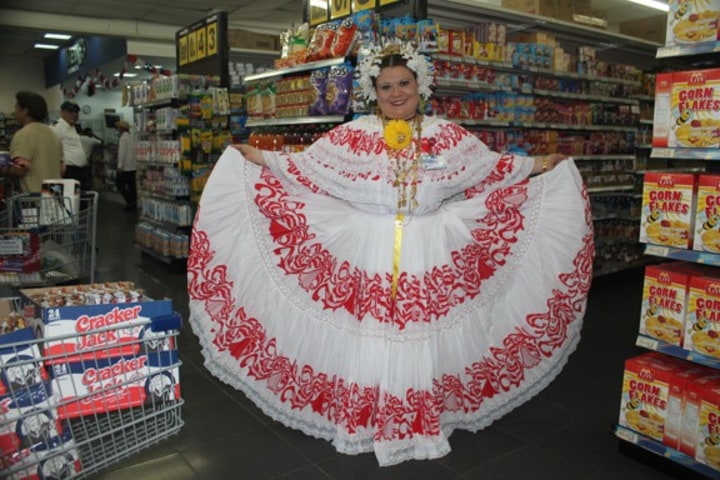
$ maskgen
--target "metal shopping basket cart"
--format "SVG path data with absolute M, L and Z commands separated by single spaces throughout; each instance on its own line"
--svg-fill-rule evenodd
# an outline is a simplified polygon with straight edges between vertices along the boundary
M 87 191 L 74 198 L 39 194 L 21 194 L 9 197 L 0 207 L 0 285 L 14 287 L 54 285 L 94 281 L 96 228 L 98 197 L 97 192 Z
M 180 328 L 180 317 L 175 313 L 133 320 L 118 309 L 137 309 L 138 304 L 104 305 L 106 313 L 95 315 L 104 306 L 73 307 L 86 310 L 76 321 L 95 323 L 95 328 L 83 334 L 52 335 L 36 338 L 37 333 L 32 325 L 0 337 L 0 473 L 0 477 L 10 480 L 85 478 L 180 431 L 182 427 L 179 364 L 176 339 Z

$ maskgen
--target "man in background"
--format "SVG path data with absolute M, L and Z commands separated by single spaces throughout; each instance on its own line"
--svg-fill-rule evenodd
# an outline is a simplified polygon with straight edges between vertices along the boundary
M 71 178 L 79 181 L 82 190 L 91 190 L 91 185 L 90 178 L 92 177 L 80 136 L 76 130 L 75 125 L 78 121 L 80 108 L 76 103 L 69 101 L 64 101 L 61 106 L 60 117 L 53 127 L 54 131 L 61 139 L 63 146 L 63 159 L 65 167 L 65 171 L 64 178 Z
M 44 123 L 49 115 L 45 99 L 37 93 L 26 91 L 18 91 L 16 95 L 16 103 L 14 111 L 15 120 L 22 126 L 14 135 L 10 145 L 10 164 L 0 167 L 0 175 L 7 177 L 15 177 L 19 179 L 19 189 L 25 193 L 40 193 L 44 179 L 55 179 L 60 178 L 62 165 L 63 147 L 61 140 L 49 126 Z
M 130 125 L 126 120 L 121 120 L 116 123 L 116 128 L 120 131 L 120 136 L 118 142 L 118 157 L 116 183 L 118 190 L 122 195 L 126 203 L 125 210 L 135 210 L 137 201 L 136 178 L 136 156 L 134 139 L 130 132 Z

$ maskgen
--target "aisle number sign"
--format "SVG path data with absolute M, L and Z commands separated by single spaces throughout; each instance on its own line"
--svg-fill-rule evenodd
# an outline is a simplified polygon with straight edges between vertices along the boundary
M 180 32 L 177 38 L 178 54 L 178 62 L 179 66 L 190 64 L 218 54 L 219 32 L 218 21 L 211 16 L 205 23 L 193 26 Z
M 364 10 L 373 9 L 379 6 L 384 6 L 400 2 L 401 0 L 310 0 L 306 3 L 308 11 L 306 16 L 309 20 L 310 25 L 314 26 L 325 22 L 329 19 L 333 20 L 349 16 L 353 13 Z

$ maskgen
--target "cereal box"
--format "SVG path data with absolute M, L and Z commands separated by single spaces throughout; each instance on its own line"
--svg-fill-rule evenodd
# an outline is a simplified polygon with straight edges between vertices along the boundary
M 665 433 L 663 441 L 664 444 L 674 449 L 679 450 L 682 436 L 683 420 L 683 414 L 687 396 L 688 386 L 699 379 L 714 376 L 720 378 L 714 369 L 682 360 L 667 357 L 676 362 L 679 368 L 674 374 L 670 381 Z
M 700 391 L 700 406 L 698 414 L 698 426 L 696 431 L 695 460 L 701 463 L 709 466 L 716 470 L 720 470 L 720 384 L 713 382 L 709 385 Z
M 657 339 L 667 344 L 681 346 L 683 338 L 686 302 L 689 279 L 689 272 L 676 267 L 677 263 L 646 267 L 641 308 L 640 333 Z
M 695 378 L 688 382 L 685 388 L 685 394 L 683 404 L 683 410 L 680 440 L 678 450 L 694 459 L 695 457 L 700 435 L 699 432 L 701 403 L 705 395 L 706 390 L 711 390 L 720 386 L 720 373 L 717 372 Z
M 693 351 L 716 358 L 720 358 L 720 278 L 705 276 L 693 276 L 690 280 L 688 296 L 683 348 L 689 351 Z
M 692 225 L 694 218 L 694 200 L 696 177 L 692 174 L 656 172 L 647 172 L 644 178 L 644 183 L 641 214 L 640 242 L 687 249 L 692 247 Z
M 640 356 L 627 359 L 625 365 L 619 420 L 619 424 L 655 440 L 662 442 L 665 436 L 665 429 L 668 406 L 670 384 L 675 373 L 679 371 L 678 366 L 672 362 L 663 360 L 662 355 L 655 352 L 651 352 Z
M 666 38 L 666 45 L 670 46 L 703 42 L 712 42 L 720 39 L 720 0 L 668 0 L 669 8 L 667 19 Z
M 705 251 L 715 253 L 720 253 L 720 175 L 714 175 L 704 174 L 699 176 L 698 183 L 693 249 L 699 251 Z

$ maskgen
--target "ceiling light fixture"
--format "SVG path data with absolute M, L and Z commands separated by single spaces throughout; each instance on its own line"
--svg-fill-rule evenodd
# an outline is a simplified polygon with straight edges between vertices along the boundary
M 62 40 L 66 41 L 72 38 L 72 35 L 65 34 L 51 33 L 45 33 L 43 38 L 49 39 L 53 39 Z
M 39 43 L 35 43 L 33 48 L 42 49 L 56 50 L 60 48 L 58 45 L 47 44 Z
M 667 12 L 669 11 L 669 5 L 665 2 L 660 1 L 656 0 L 628 0 L 629 2 L 634 3 L 651 8 Z
M 123 76 L 123 78 L 129 78 L 136 77 L 139 75 L 136 73 L 124 73 Z M 120 73 L 114 73 L 113 76 L 116 77 L 120 77 Z

